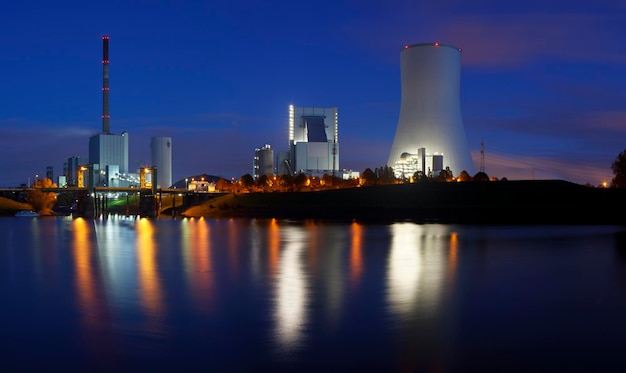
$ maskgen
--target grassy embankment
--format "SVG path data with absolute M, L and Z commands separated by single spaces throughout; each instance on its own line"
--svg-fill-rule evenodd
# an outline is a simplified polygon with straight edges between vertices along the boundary
M 387 185 L 310 192 L 252 193 L 230 194 L 207 201 L 184 211 L 182 216 L 216 218 L 235 217 L 337 219 L 376 219 L 391 220 L 408 219 L 427 222 L 483 224 L 626 224 L 626 217 L 618 213 L 626 204 L 626 189 L 615 189 L 593 188 L 558 180 L 543 180 L 539 181 L 473 182 L 446 183 L 432 182 L 411 184 Z
M 30 204 L 26 203 L 18 202 L 8 198 L 0 197 L 0 215 L 13 215 L 17 212 L 23 210 L 33 210 L 33 208 Z

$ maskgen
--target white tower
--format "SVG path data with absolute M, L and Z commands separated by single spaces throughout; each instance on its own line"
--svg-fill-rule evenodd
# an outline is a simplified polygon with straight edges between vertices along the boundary
M 172 141 L 170 137 L 152 137 L 150 146 L 151 150 L 152 165 L 157 168 L 157 188 L 169 188 L 172 184 Z
M 460 86 L 461 52 L 457 47 L 436 43 L 406 45 L 401 52 L 401 106 L 397 128 L 387 164 L 395 170 L 400 166 L 404 154 L 417 155 L 419 148 L 424 148 L 429 159 L 443 155 L 443 166 L 449 168 L 456 177 L 464 170 L 473 176 L 474 170 L 463 124 L 460 107 Z M 431 167 L 427 159 L 427 168 Z

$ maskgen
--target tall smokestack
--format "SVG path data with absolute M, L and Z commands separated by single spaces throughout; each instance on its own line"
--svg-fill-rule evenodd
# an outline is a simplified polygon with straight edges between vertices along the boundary
M 109 134 L 110 132 L 109 123 L 110 119 L 109 110 L 109 56 L 108 45 L 109 37 L 105 35 L 102 37 L 103 45 L 103 57 L 102 61 L 103 67 L 103 85 L 102 89 L 103 95 L 102 129 L 103 133 Z

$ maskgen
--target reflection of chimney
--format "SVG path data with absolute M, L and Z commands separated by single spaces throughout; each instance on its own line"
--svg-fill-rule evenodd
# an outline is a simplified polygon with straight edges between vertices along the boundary
M 102 89 L 103 93 L 102 131 L 107 134 L 110 133 L 109 122 L 110 118 L 109 111 L 109 66 L 108 45 L 109 37 L 105 35 L 102 37 L 103 45 L 103 58 L 102 62 L 103 66 L 103 85 Z

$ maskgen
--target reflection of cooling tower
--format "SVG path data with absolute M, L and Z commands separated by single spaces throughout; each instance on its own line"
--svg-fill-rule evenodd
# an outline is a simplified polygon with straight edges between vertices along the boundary
M 467 143 L 460 110 L 460 83 L 461 51 L 457 48 L 436 43 L 405 46 L 401 53 L 401 105 L 399 118 L 394 140 L 388 160 L 388 166 L 396 167 L 403 153 L 417 154 L 419 148 L 425 148 L 427 155 L 442 154 L 444 167 L 449 167 L 456 177 L 463 169 L 473 176 L 474 169 Z

